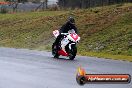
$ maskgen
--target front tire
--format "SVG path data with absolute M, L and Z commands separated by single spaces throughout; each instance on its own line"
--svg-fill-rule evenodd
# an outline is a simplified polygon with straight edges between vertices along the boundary
M 52 54 L 54 57 L 55 58 L 59 58 L 59 56 L 57 48 L 55 44 L 53 42 L 52 49 Z
M 74 60 L 75 56 L 76 58 L 77 49 L 76 45 L 72 45 L 71 48 L 70 52 L 69 53 L 69 58 L 70 60 Z

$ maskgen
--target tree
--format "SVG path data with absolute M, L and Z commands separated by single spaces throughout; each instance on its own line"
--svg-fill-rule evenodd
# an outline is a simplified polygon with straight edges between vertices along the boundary
M 69 8 L 73 8 L 77 7 L 82 8 L 86 8 L 91 7 L 100 6 L 112 4 L 119 3 L 128 2 L 132 2 L 132 0 L 58 0 L 58 4 L 61 8 L 62 7 L 66 8 L 64 7 L 68 8 L 67 7 Z

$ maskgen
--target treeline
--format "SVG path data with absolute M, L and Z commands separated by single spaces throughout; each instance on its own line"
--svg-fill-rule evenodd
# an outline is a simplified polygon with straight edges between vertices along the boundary
M 86 8 L 100 6 L 108 5 L 122 3 L 128 2 L 132 2 L 132 0 L 58 0 L 58 2 L 59 6 L 63 8 L 63 7 L 66 8 Z

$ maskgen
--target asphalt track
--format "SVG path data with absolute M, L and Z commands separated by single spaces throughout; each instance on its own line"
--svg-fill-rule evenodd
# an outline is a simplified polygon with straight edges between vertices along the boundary
M 132 83 L 128 84 L 87 84 L 83 86 L 79 86 L 76 82 L 75 78 L 77 69 L 80 65 L 85 69 L 87 73 L 111 73 L 128 74 L 132 75 L 132 63 L 130 62 L 119 61 L 106 59 L 101 59 L 93 57 L 91 57 L 77 56 L 75 60 L 73 61 L 62 59 L 56 59 L 52 58 L 52 56 L 50 52 L 40 51 L 23 49 L 3 48 L 1 46 L 0 51 L 0 88 L 132 88 Z

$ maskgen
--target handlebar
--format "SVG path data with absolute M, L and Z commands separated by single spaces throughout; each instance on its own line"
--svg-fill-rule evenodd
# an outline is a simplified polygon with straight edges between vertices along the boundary
M 68 33 L 62 33 L 60 34 L 66 35 L 70 34 Z

